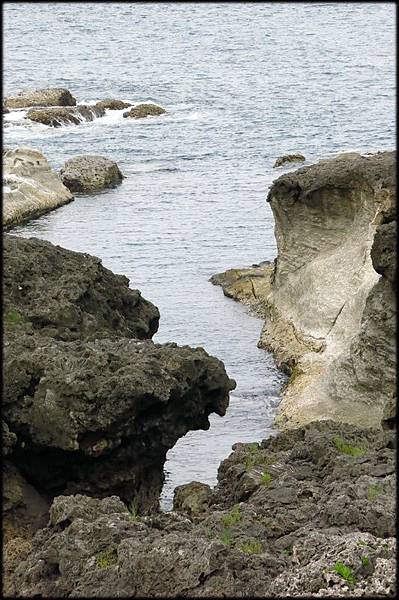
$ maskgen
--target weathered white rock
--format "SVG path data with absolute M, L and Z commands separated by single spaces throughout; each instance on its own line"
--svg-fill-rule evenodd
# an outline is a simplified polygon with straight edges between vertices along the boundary
M 380 424 L 385 406 L 395 393 L 395 350 L 394 327 L 396 310 L 392 285 L 379 276 L 380 270 L 370 255 L 377 229 L 384 219 L 392 220 L 395 197 L 395 152 L 384 152 L 369 156 L 350 153 L 283 175 L 274 182 L 268 197 L 276 221 L 275 232 L 278 250 L 271 291 L 266 300 L 266 320 L 259 345 L 273 351 L 279 365 L 293 371 L 281 403 L 278 423 L 285 427 L 328 418 L 367 427 Z
M 6 149 L 3 154 L 3 226 L 7 229 L 15 225 L 50 211 L 73 200 L 73 195 L 62 182 L 58 174 L 52 170 L 46 159 L 39 151 L 25 147 L 14 149 Z

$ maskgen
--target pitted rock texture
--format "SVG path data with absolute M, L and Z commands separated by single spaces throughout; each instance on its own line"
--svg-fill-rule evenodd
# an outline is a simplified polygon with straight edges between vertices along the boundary
M 150 116 L 158 116 L 162 114 L 166 113 L 166 110 L 161 107 L 154 104 L 140 104 L 135 106 L 128 111 L 123 113 L 123 117 L 128 118 L 144 118 Z
M 116 110 L 121 110 L 127 108 L 129 108 L 132 104 L 130 103 L 115 99 L 105 99 L 96 103 L 96 106 L 103 109 Z
M 76 106 L 76 100 L 68 90 L 63 88 L 46 88 L 44 89 L 34 90 L 22 92 L 13 97 L 9 97 L 5 99 L 4 104 L 8 109 L 16 109 L 34 106 L 46 107 L 57 106 Z
M 34 108 L 30 109 L 27 113 L 25 118 L 52 127 L 60 127 L 64 125 L 68 125 L 73 124 L 77 125 L 83 122 L 92 121 L 96 118 L 101 117 L 105 115 L 105 109 L 96 105 L 77 105 L 79 106 L 68 107 Z
M 129 289 L 129 281 L 124 275 L 117 275 L 103 267 L 99 258 L 86 254 L 74 252 L 41 240 L 33 238 L 28 239 L 6 235 L 3 242 L 4 261 L 3 280 L 4 313 L 3 320 L 8 336 L 20 335 L 22 331 L 35 331 L 54 338 L 63 340 L 86 339 L 121 336 L 125 337 L 150 338 L 158 329 L 159 311 L 153 304 L 143 298 L 139 290 Z
M 48 212 L 73 200 L 73 195 L 62 182 L 58 174 L 52 170 L 42 153 L 34 149 L 26 147 L 3 149 L 3 227 L 7 229 Z
M 281 427 L 292 427 L 312 420 L 329 418 L 365 426 L 378 426 L 383 418 L 385 405 L 395 394 L 395 324 L 396 306 L 389 278 L 394 269 L 395 253 L 392 244 L 394 226 L 384 222 L 395 213 L 395 152 L 384 152 L 371 155 L 345 154 L 281 176 L 272 185 L 268 197 L 275 219 L 275 232 L 278 250 L 270 292 L 264 300 L 266 319 L 259 344 L 274 353 L 278 365 L 292 374 L 279 408 L 277 422 Z
M 57 497 L 51 507 L 49 525 L 36 534 L 30 554 L 17 568 L 11 584 L 24 597 L 39 595 L 46 597 L 177 597 L 216 597 L 323 596 L 333 594 L 345 596 L 382 594 L 393 595 L 395 591 L 395 475 L 393 434 L 375 430 L 364 430 L 348 425 L 324 421 L 281 433 L 259 444 L 236 444 L 234 451 L 219 469 L 218 484 L 212 493 L 206 510 L 192 518 L 178 512 L 140 516 L 130 511 L 115 496 L 99 500 L 78 495 Z M 348 583 L 336 572 L 335 565 L 340 562 L 350 570 L 354 582 Z
M 86 155 L 72 158 L 66 162 L 60 171 L 61 180 L 68 189 L 75 193 L 93 193 L 106 188 L 116 187 L 122 181 L 123 176 L 116 162 L 105 157 L 94 155 Z
M 286 164 L 287 163 L 298 162 L 302 162 L 306 160 L 305 156 L 303 154 L 297 153 L 295 154 L 289 154 L 281 156 L 277 158 L 274 165 L 273 166 L 274 168 L 282 166 Z
M 163 469 L 167 451 L 191 429 L 209 429 L 208 415 L 213 412 L 223 416 L 228 405 L 229 391 L 236 386 L 226 375 L 223 364 L 200 348 L 179 347 L 175 344 L 158 345 L 152 342 L 125 338 L 67 342 L 27 333 L 6 341 L 4 349 L 4 418 L 10 430 L 17 435 L 18 441 L 13 450 L 12 461 L 29 480 L 53 497 L 60 493 L 82 492 L 96 496 L 117 494 L 127 501 L 133 500 L 140 511 L 157 507 L 164 476 Z

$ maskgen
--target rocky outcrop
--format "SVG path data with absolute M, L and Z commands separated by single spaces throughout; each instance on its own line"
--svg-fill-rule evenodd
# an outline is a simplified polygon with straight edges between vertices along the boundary
M 127 108 L 128 108 L 133 105 L 130 103 L 115 99 L 105 99 L 96 103 L 96 106 L 103 109 L 114 110 L 121 110 Z
M 139 290 L 129 288 L 129 281 L 124 275 L 116 275 L 101 265 L 101 259 L 90 255 L 74 252 L 35 238 L 28 239 L 7 235 L 3 239 L 3 292 L 4 326 L 10 337 L 17 330 L 17 338 L 22 332 L 31 333 L 36 332 L 58 340 L 97 339 L 107 337 L 150 338 L 158 329 L 159 311 L 153 304 L 142 297 Z
M 189 519 L 186 511 L 140 516 L 130 510 L 115 496 L 100 500 L 80 495 L 57 497 L 51 507 L 48 526 L 36 533 L 29 556 L 17 568 L 11 584 L 24 598 L 39 595 L 43 597 L 148 597 L 267 597 L 343 595 L 348 596 L 381 594 L 393 595 L 395 591 L 395 508 L 394 504 L 395 470 L 392 432 L 361 430 L 353 426 L 325 421 L 282 433 L 259 444 L 236 444 L 233 452 L 219 469 L 218 484 L 207 500 L 204 511 Z
M 299 153 L 295 153 L 297 154 L 291 154 L 283 155 L 277 158 L 274 165 L 273 166 L 274 168 L 282 166 L 287 163 L 298 162 L 303 162 L 306 160 L 305 156 Z
M 105 112 L 104 108 L 94 105 L 81 105 L 68 108 L 64 107 L 58 107 L 30 109 L 26 114 L 26 118 L 32 121 L 53 127 L 60 127 L 64 125 L 68 125 L 73 124 L 77 125 L 83 122 L 92 121 L 96 118 L 104 116 Z
M 154 104 L 149 104 L 140 104 L 135 106 L 128 111 L 123 113 L 123 117 L 128 118 L 144 118 L 150 116 L 157 116 L 166 113 L 166 110 L 161 107 Z
M 271 287 L 271 278 L 274 267 L 269 261 L 264 261 L 259 264 L 255 264 L 248 268 L 242 268 L 230 269 L 226 271 L 212 276 L 209 280 L 212 284 L 221 286 L 224 294 L 227 297 L 241 302 L 246 305 L 254 312 L 260 316 L 264 316 L 264 308 L 263 303 L 270 291 Z
M 268 197 L 276 222 L 275 232 L 278 250 L 271 291 L 265 300 L 266 320 L 260 344 L 274 353 L 279 365 L 292 372 L 280 408 L 279 425 L 289 426 L 317 419 L 331 418 L 365 426 L 376 426 L 380 424 L 386 402 L 395 394 L 395 305 L 391 282 L 378 265 L 379 236 L 393 240 L 383 222 L 393 217 L 395 201 L 395 152 L 385 152 L 372 155 L 346 154 L 282 176 L 274 182 Z M 392 249 L 383 256 L 389 262 L 395 258 Z M 375 239 L 376 246 L 370 254 Z
M 116 162 L 105 157 L 93 155 L 86 155 L 72 158 L 66 162 L 60 171 L 61 180 L 68 189 L 76 193 L 92 193 L 107 188 L 114 187 L 122 182 L 123 176 Z
M 57 173 L 52 170 L 45 157 L 38 151 L 31 148 L 22 147 L 15 149 L 4 149 L 3 154 L 3 227 L 8 228 L 50 211 L 73 200 L 73 195 L 63 184 Z
M 5 98 L 4 103 L 5 107 L 9 109 L 16 109 L 34 106 L 46 107 L 55 106 L 76 106 L 76 100 L 68 90 L 63 88 L 47 88 L 43 89 L 33 90 L 21 92 L 15 96 Z
M 236 385 L 227 377 L 222 363 L 200 348 L 178 347 L 174 344 L 157 345 L 148 340 L 157 330 L 159 315 L 157 308 L 143 298 L 138 290 L 129 290 L 127 278 L 105 269 L 98 258 L 62 249 L 42 240 L 5 236 L 3 289 L 4 299 L 4 415 L 8 457 L 12 465 L 39 493 L 51 498 L 60 493 L 82 492 L 95 496 L 117 494 L 127 502 L 132 501 L 140 512 L 156 508 L 163 481 L 163 468 L 167 452 L 189 429 L 209 428 L 208 415 L 213 412 L 223 415 L 227 407 L 229 392 Z

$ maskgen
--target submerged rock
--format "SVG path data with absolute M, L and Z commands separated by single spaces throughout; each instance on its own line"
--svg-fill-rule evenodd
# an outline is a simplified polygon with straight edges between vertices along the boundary
M 90 255 L 71 251 L 42 240 L 33 238 L 29 239 L 7 235 L 3 239 L 4 266 L 3 277 L 4 325 L 9 335 L 19 335 L 23 332 L 36 332 L 60 340 L 92 339 L 118 336 L 122 337 L 149 338 L 158 330 L 159 311 L 152 303 L 143 298 L 138 290 L 129 288 L 129 281 L 124 275 L 117 275 L 102 266 L 100 259 Z
M 140 104 L 135 106 L 128 111 L 123 113 L 123 117 L 128 118 L 144 118 L 150 116 L 157 116 L 166 113 L 166 110 L 161 107 L 154 104 L 149 104 Z
M 295 153 L 297 154 L 289 154 L 281 156 L 277 158 L 274 165 L 273 166 L 274 168 L 282 166 L 287 163 L 298 162 L 302 162 L 306 160 L 305 156 L 299 153 Z
M 12 583 L 22 596 L 72 597 L 158 597 L 258 597 L 300 595 L 327 595 L 330 587 L 339 595 L 384 593 L 393 594 L 395 590 L 395 491 L 393 436 L 380 431 L 362 430 L 352 426 L 325 421 L 282 433 L 259 444 L 236 444 L 234 451 L 219 469 L 218 482 L 204 511 L 192 519 L 175 512 L 141 517 L 131 512 L 115 497 L 98 500 L 79 495 L 56 498 L 51 508 L 48 526 L 36 534 L 30 554 L 17 568 Z M 337 571 L 336 566 L 341 561 L 354 579 L 348 584 Z
M 33 106 L 47 107 L 52 106 L 76 106 L 76 100 L 68 90 L 63 88 L 46 88 L 44 89 L 33 90 L 22 92 L 13 97 L 5 98 L 4 105 L 9 109 L 15 109 Z
M 73 192 L 84 193 L 92 193 L 105 188 L 114 187 L 122 182 L 123 176 L 119 169 L 117 163 L 105 157 L 88 155 L 75 157 L 67 161 L 61 169 L 60 172 L 61 179 L 66 187 Z
M 39 151 L 25 147 L 14 149 L 3 149 L 3 227 L 8 228 L 39 216 L 73 200 L 73 195 L 63 184 L 58 174 L 52 170 L 46 159 Z
M 25 118 L 53 127 L 59 127 L 63 125 L 76 124 L 86 121 L 92 121 L 96 118 L 104 116 L 105 112 L 104 108 L 99 107 L 95 105 L 80 105 L 69 108 L 63 107 L 55 107 L 43 109 L 30 109 L 27 113 Z
M 129 102 L 125 102 L 120 100 L 114 99 L 105 99 L 96 103 L 96 106 L 103 109 L 116 110 L 121 110 L 129 107 L 133 105 Z

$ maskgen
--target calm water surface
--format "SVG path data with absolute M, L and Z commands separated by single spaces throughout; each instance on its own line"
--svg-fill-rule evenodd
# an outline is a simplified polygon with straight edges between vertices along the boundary
M 112 97 L 138 102 L 151 101 L 166 107 L 167 115 L 141 121 L 123 119 L 121 111 L 113 111 L 92 123 L 53 129 L 23 120 L 24 110 L 5 115 L 5 145 L 27 145 L 41 150 L 56 170 L 73 155 L 100 154 L 115 159 L 126 177 L 119 188 L 94 196 L 77 198 L 75 202 L 14 231 L 20 235 L 39 237 L 71 249 L 100 256 L 105 266 L 130 278 L 130 283 L 161 309 L 160 329 L 154 340 L 201 346 L 224 361 L 229 375 L 238 381 L 226 417 L 211 416 L 209 432 L 190 432 L 169 452 L 163 506 L 170 509 L 174 486 L 196 479 L 214 485 L 218 463 L 229 454 L 233 442 L 259 440 L 272 434 L 272 421 L 283 380 L 270 355 L 255 347 L 262 324 L 241 306 L 225 298 L 221 290 L 207 282 L 212 273 L 276 257 L 272 214 L 265 200 L 268 186 L 281 171 L 271 168 L 277 155 L 301 150 L 309 163 L 341 151 L 391 149 L 394 145 L 395 66 L 394 61 L 394 3 L 110 3 L 8 3 L 4 13 L 5 94 L 27 88 L 57 86 L 68 87 L 81 103 Z

